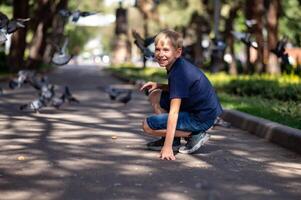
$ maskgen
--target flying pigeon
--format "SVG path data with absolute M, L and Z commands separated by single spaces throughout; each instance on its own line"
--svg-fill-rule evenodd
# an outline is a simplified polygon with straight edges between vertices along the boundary
M 52 58 L 52 63 L 59 66 L 67 64 L 71 59 L 72 57 L 72 55 L 69 55 L 67 52 L 68 38 L 66 38 L 62 47 L 61 48 L 57 45 L 53 43 L 52 43 L 55 47 L 57 50 L 54 54 Z
M 246 20 L 245 23 L 247 26 L 247 27 L 252 28 L 256 23 L 257 25 L 257 21 L 254 19 L 248 19 L 250 20 Z
M 6 28 L 7 25 L 9 21 L 8 17 L 4 14 L 5 13 L 0 12 L 0 29 Z
M 29 21 L 30 19 L 31 18 L 21 19 L 15 19 L 9 20 L 7 16 L 1 12 L 0 13 L 0 44 L 3 44 L 7 39 L 6 35 L 9 34 L 10 34 L 16 31 L 20 28 L 25 28 L 25 22 Z
M 289 60 L 289 56 L 285 51 L 285 47 L 287 43 L 288 38 L 286 37 L 284 37 L 284 38 L 277 42 L 276 47 L 270 51 L 273 53 L 279 58 L 281 58 L 283 63 L 288 64 L 290 64 Z
M 13 19 L 8 22 L 6 32 L 8 34 L 10 34 L 16 31 L 21 28 L 25 28 L 25 22 L 26 22 L 30 20 L 30 18 L 25 18 L 27 19 Z
M 144 39 L 134 30 L 133 29 L 132 33 L 135 40 L 134 42 L 137 46 L 142 52 L 145 58 L 149 60 L 154 60 L 154 52 L 150 49 L 153 48 L 154 48 L 154 41 L 156 36 L 152 37 L 151 37 Z
M 96 14 L 97 12 L 81 11 L 80 10 L 70 11 L 65 9 L 61 9 L 59 12 L 60 15 L 65 18 L 69 18 L 70 17 L 72 22 L 76 22 L 78 21 L 80 17 L 85 17 Z
M 231 31 L 232 34 L 236 39 L 241 41 L 249 47 L 252 47 L 256 49 L 258 48 L 258 46 L 256 42 L 251 40 L 251 35 L 250 33 L 246 33 L 240 32 Z

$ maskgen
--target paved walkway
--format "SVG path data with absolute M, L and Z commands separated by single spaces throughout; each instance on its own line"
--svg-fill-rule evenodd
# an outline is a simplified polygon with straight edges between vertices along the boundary
M 238 129 L 233 128 L 229 129 L 218 127 L 211 131 L 212 137 L 206 146 L 193 155 L 176 154 L 177 161 L 162 161 L 158 159 L 158 152 L 149 151 L 145 149 L 145 143 L 153 139 L 142 134 L 140 127 L 142 119 L 151 112 L 145 96 L 138 92 L 134 92 L 134 99 L 125 105 L 110 101 L 107 95 L 99 89 L 111 84 L 121 84 L 103 71 L 99 66 L 73 66 L 60 67 L 50 75 L 50 81 L 58 85 L 69 85 L 75 96 L 82 102 L 78 105 L 68 105 L 59 110 L 49 108 L 45 109 L 39 114 L 18 111 L 19 105 L 34 97 L 35 91 L 28 87 L 15 90 L 5 90 L 5 95 L 0 97 L 0 199 L 11 200 L 54 199 L 71 200 L 117 199 L 121 200 L 130 199 L 136 200 L 145 199 L 173 200 L 204 199 L 208 200 L 223 199 L 266 200 L 301 199 L 301 156 Z M 2 87 L 7 87 L 1 82 Z

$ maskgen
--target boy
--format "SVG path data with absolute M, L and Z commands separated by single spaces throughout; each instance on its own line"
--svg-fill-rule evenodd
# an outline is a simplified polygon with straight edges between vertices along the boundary
M 161 149 L 160 158 L 168 160 L 176 160 L 173 151 L 173 147 L 180 147 L 180 137 L 187 137 L 187 144 L 179 149 L 179 153 L 193 153 L 210 138 L 206 131 L 213 125 L 216 118 L 222 113 L 222 109 L 214 90 L 209 81 L 201 70 L 181 57 L 183 40 L 179 33 L 171 30 L 164 30 L 157 35 L 155 39 L 155 58 L 161 67 L 163 67 L 167 70 L 168 78 L 168 84 L 166 85 L 153 82 L 148 82 L 141 87 L 141 90 L 147 90 L 150 92 L 149 99 L 156 115 L 148 116 L 143 123 L 143 130 L 147 133 L 154 136 L 162 136 L 162 139 L 147 144 L 148 148 L 154 150 Z

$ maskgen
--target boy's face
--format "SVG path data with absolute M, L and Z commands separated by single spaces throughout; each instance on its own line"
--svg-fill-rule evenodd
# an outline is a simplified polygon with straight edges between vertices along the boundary
M 162 38 L 156 43 L 155 48 L 155 57 L 157 61 L 161 67 L 165 67 L 168 71 L 170 69 L 175 60 L 181 56 L 182 50 L 181 48 L 177 48 L 177 49 L 173 46 L 169 38 Z

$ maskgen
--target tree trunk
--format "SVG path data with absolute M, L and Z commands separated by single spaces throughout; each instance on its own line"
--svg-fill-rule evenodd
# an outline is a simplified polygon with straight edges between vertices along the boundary
M 267 19 L 268 39 L 268 47 L 266 53 L 267 57 L 265 60 L 269 61 L 266 69 L 266 73 L 267 72 L 271 74 L 280 74 L 281 71 L 277 56 L 270 52 L 270 50 L 276 47 L 278 39 L 277 37 L 278 35 L 278 20 L 279 14 L 280 0 L 270 0 L 269 6 L 268 8 Z
M 264 1 L 262 0 L 254 0 L 253 3 L 254 4 L 252 8 L 253 9 L 254 17 L 254 18 L 256 21 L 257 22 L 254 27 L 255 27 L 254 33 L 256 38 L 256 41 L 258 45 L 257 54 L 257 58 L 255 66 L 255 72 L 260 73 L 264 72 L 265 67 L 264 56 L 264 39 L 263 32 L 264 26 L 263 22 L 264 8 Z
M 254 63 L 251 62 L 251 56 L 250 47 L 246 46 L 246 67 L 244 67 L 244 73 L 253 73 L 254 71 Z M 245 7 L 245 17 L 247 20 L 254 19 L 254 13 L 252 8 L 253 6 L 253 0 L 246 0 Z M 249 26 L 247 31 L 252 34 L 254 33 L 254 28 Z
M 46 43 L 46 34 L 49 27 L 51 27 L 51 23 L 53 18 L 55 9 L 54 9 L 55 4 L 54 0 L 39 0 L 38 3 L 39 4 L 36 13 L 37 24 L 35 32 L 31 43 L 29 59 L 28 66 L 31 68 L 35 68 L 39 65 L 37 64 L 43 63 L 43 56 L 45 51 Z
M 236 4 L 231 8 L 228 19 L 226 20 L 225 31 L 224 35 L 225 33 L 226 42 L 228 45 L 230 50 L 230 54 L 232 58 L 232 62 L 229 65 L 229 73 L 233 75 L 236 75 L 237 73 L 237 69 L 235 53 L 234 44 L 234 39 L 232 33 L 231 35 L 231 31 L 233 31 L 233 25 L 234 21 L 237 16 L 237 12 L 240 8 L 241 6 L 240 4 Z
M 23 68 L 24 68 L 24 53 L 26 46 L 26 40 L 27 26 L 24 28 L 22 28 L 18 30 L 12 35 L 11 42 L 10 50 L 8 60 L 8 64 L 11 72 L 15 72 Z M 29 0 L 17 1 L 19 0 L 14 0 L 13 3 L 13 18 L 28 18 L 29 2 Z

